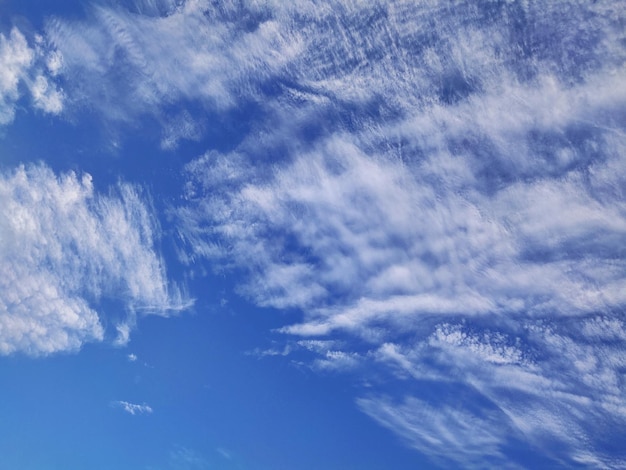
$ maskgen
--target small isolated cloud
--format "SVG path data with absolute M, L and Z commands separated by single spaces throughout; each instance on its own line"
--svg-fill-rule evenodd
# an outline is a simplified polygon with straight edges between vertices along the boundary
M 169 468 L 176 470 L 197 470 L 213 468 L 209 461 L 199 452 L 190 448 L 178 445 L 177 445 L 170 451 L 169 458 Z
M 128 357 L 129 362 L 133 362 L 137 361 L 138 357 L 134 354 L 130 353 L 132 354 L 128 354 L 127 359 Z
M 121 323 L 116 326 L 117 336 L 114 341 L 115 346 L 123 346 L 127 345 L 130 340 L 130 335 L 131 327 L 129 323 Z
M 112 402 L 112 407 L 121 408 L 126 412 L 132 415 L 143 414 L 150 414 L 154 411 L 149 405 L 145 404 L 135 404 L 125 401 L 116 401 Z
M 85 342 L 103 340 L 106 334 L 104 324 L 119 322 L 118 337 L 126 342 L 137 313 L 167 315 L 185 308 L 189 303 L 175 286 L 169 285 L 163 262 L 153 247 L 160 231 L 138 188 L 121 184 L 107 195 L 94 191 L 90 174 L 78 175 L 72 172 L 58 175 L 44 165 L 17 168 L 0 174 L 0 311 L 0 354 L 19 352 L 35 355 L 78 349 Z M 112 312 L 98 311 L 102 299 L 119 302 L 123 318 L 113 319 Z
M 255 348 L 254 350 L 246 352 L 246 355 L 258 357 L 258 358 L 280 356 L 287 356 L 293 351 L 290 345 L 286 345 L 281 349 L 271 348 L 267 349 Z
M 29 45 L 25 37 L 17 28 L 13 28 L 8 37 L 0 32 L 0 125 L 7 124 L 13 121 L 17 104 L 25 89 L 29 89 L 32 97 L 34 107 L 47 113 L 58 114 L 63 110 L 64 100 L 63 93 L 54 82 L 53 77 L 60 71 L 62 64 L 62 59 L 60 53 L 44 46 L 42 38 L 38 38 L 34 46 Z

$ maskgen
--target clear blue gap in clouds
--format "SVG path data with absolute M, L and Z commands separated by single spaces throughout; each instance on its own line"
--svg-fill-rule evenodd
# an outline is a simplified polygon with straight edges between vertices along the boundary
M 120 380 L 121 395 L 107 398 L 107 412 L 143 427 L 151 420 L 191 432 L 147 432 L 171 452 L 163 467 L 226 465 L 233 468 L 292 467 L 298 451 L 278 453 L 285 433 L 293 425 L 292 447 L 310 455 L 310 468 L 383 468 L 386 456 L 398 456 L 393 468 L 412 468 L 424 459 L 433 467 L 620 467 L 626 458 L 620 444 L 626 434 L 623 369 L 626 364 L 624 213 L 624 11 L 618 2 L 449 3 L 305 1 L 293 2 L 160 2 L 102 3 L 68 14 L 60 10 L 33 21 L 45 41 L 36 44 L 34 32 L 4 33 L 3 59 L 17 65 L 7 71 L 0 111 L 13 152 L 45 153 L 45 144 L 31 144 L 27 136 L 40 127 L 62 152 L 42 159 L 53 169 L 44 180 L 53 187 L 69 168 L 94 174 L 96 201 L 129 207 L 111 188 L 131 182 L 138 198 L 124 219 L 131 233 L 142 231 L 142 209 L 158 222 L 156 232 L 127 253 L 142 252 L 148 263 L 163 260 L 160 275 L 141 275 L 146 262 L 126 255 L 145 290 L 101 302 L 98 318 L 109 335 L 79 336 L 74 345 L 96 341 L 75 357 L 85 360 L 96 349 L 114 369 L 131 365 L 97 341 L 115 341 L 115 318 L 137 311 L 135 298 L 166 291 L 159 287 L 183 283 L 198 301 L 182 318 L 126 322 L 144 385 Z M 88 261 L 83 237 L 46 227 L 68 225 L 58 210 L 27 203 L 42 180 L 32 177 L 20 186 L 8 176 L 17 163 L 35 158 L 12 156 L 4 175 L 5 200 L 35 221 L 29 226 L 7 211 L 10 232 L 23 240 L 20 260 L 5 247 L 2 254 L 12 275 L 18 266 L 79 303 L 112 280 L 131 286 L 134 278 L 111 263 Z M 5 309 L 5 331 L 39 334 L 52 316 L 32 314 L 25 330 L 6 320 L 30 291 L 43 298 L 51 292 L 23 289 Z M 102 206 L 84 203 L 85 220 L 108 226 Z M 112 229 L 103 246 L 122 252 L 129 239 Z M 54 276 L 95 271 L 101 276 L 66 285 Z M 62 122 L 67 142 L 80 142 L 85 154 L 57 141 L 51 123 Z M 81 139 L 80 127 L 94 124 L 100 137 Z M 353 454 L 361 437 L 373 458 Z M 52 199 L 54 208 L 63 206 L 69 186 Z M 77 263 L 66 265 L 59 254 L 78 253 Z M 333 437 L 350 434 L 349 444 L 332 446 Z M 160 458 L 146 451 L 132 454 L 139 461 Z M 66 331 L 85 331 L 62 315 Z M 259 428 L 268 431 L 263 442 L 255 440 Z

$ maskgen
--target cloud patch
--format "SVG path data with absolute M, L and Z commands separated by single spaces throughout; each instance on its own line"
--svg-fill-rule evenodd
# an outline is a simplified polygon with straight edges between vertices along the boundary
M 17 28 L 13 28 L 7 37 L 0 32 L 0 125 L 5 125 L 11 123 L 15 116 L 16 108 L 25 88 L 29 90 L 35 108 L 51 114 L 58 114 L 63 110 L 64 98 L 63 92 L 55 82 L 54 77 L 62 67 L 62 55 L 46 46 L 42 37 L 36 37 L 34 46 L 29 45 L 24 35 Z
M 19 352 L 37 355 L 77 349 L 86 342 L 104 340 L 109 323 L 132 327 L 137 314 L 155 314 L 166 315 L 184 308 L 187 302 L 175 286 L 168 283 L 163 262 L 154 249 L 160 231 L 148 206 L 137 189 L 121 183 L 107 195 L 96 193 L 89 174 L 78 175 L 72 172 L 58 175 L 44 165 L 35 165 L 2 172 L 0 179 L 0 354 Z M 103 306 L 105 302 L 117 302 L 122 311 L 115 315 Z

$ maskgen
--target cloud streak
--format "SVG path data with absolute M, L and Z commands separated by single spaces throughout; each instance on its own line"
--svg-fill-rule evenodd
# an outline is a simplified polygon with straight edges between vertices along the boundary
M 531 446 L 530 450 L 549 459 L 552 464 L 591 464 L 601 467 L 618 466 L 621 458 L 598 452 L 595 446 L 612 438 L 606 434 L 609 428 L 623 429 L 625 410 L 619 372 L 625 361 L 624 342 L 610 343 L 588 334 L 607 318 L 595 317 L 589 320 L 546 325 L 546 320 L 515 325 L 518 331 L 503 333 L 506 329 L 484 331 L 458 324 L 439 324 L 430 336 L 411 345 L 384 344 L 371 357 L 391 368 L 398 379 L 406 383 L 435 384 L 442 393 L 457 397 L 455 413 L 469 413 L 462 418 L 483 428 L 495 445 L 491 450 L 483 449 L 483 457 L 500 459 L 506 446 L 505 436 L 521 439 Z M 364 411 L 385 426 L 395 428 L 409 444 L 418 448 L 430 445 L 432 453 L 442 456 L 446 455 L 451 444 L 444 429 L 433 430 L 433 420 L 423 419 L 423 406 L 408 406 L 419 399 L 409 394 L 399 398 L 376 396 L 359 399 L 358 403 Z M 482 448 L 480 435 L 467 434 L 459 440 L 471 447 Z M 470 459 L 476 467 L 482 465 L 466 451 L 458 450 L 455 459 Z M 606 331 L 609 336 L 622 335 L 624 324 L 618 321 L 615 333 Z M 465 404 L 468 395 L 483 397 Z M 461 433 L 464 426 L 452 426 Z M 428 440 L 437 438 L 444 438 L 436 443 Z M 442 403 L 445 409 L 450 403 Z
M 126 330 L 125 340 L 137 314 L 167 314 L 183 309 L 189 303 L 175 286 L 169 285 L 163 263 L 154 249 L 159 230 L 148 206 L 137 189 L 129 185 L 121 184 L 108 195 L 96 193 L 89 174 L 80 176 L 73 173 L 56 175 L 46 166 L 36 165 L 3 172 L 0 178 L 0 352 L 4 354 L 19 352 L 35 355 L 78 349 L 84 342 L 104 340 L 110 323 Z M 104 306 L 105 301 L 120 311 L 117 315 Z

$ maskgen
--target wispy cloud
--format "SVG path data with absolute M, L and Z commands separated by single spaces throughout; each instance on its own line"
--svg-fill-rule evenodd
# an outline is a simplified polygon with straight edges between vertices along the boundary
M 155 9 L 151 2 L 138 3 L 136 11 L 93 5 L 88 19 L 81 21 L 66 21 L 60 18 L 50 19 L 45 36 L 64 55 L 63 75 L 74 92 L 68 101 L 79 107 L 86 105 L 101 112 L 107 119 L 127 121 L 138 114 L 150 114 L 164 120 L 163 148 L 172 148 L 180 138 L 195 139 L 201 130 L 197 122 L 190 121 L 188 111 L 184 111 L 173 121 L 164 117 L 162 112 L 165 106 L 181 106 L 194 102 L 208 109 L 224 110 L 234 107 L 241 98 L 254 99 L 260 81 L 270 77 L 283 67 L 300 49 L 294 37 L 285 37 L 279 23 L 269 18 L 266 6 L 241 5 L 236 2 L 224 2 L 219 5 L 196 0 L 184 2 L 162 2 L 161 7 Z
M 497 414 L 479 416 L 470 412 L 460 402 L 456 406 L 448 402 L 434 406 L 425 401 L 409 396 L 399 402 L 395 402 L 386 397 L 374 399 L 366 398 L 357 400 L 357 406 L 384 426 L 401 435 L 409 445 L 434 458 L 436 462 L 445 466 L 452 462 L 462 463 L 465 468 L 484 468 L 486 461 L 500 468 L 519 468 L 505 458 L 500 449 L 511 435 L 511 431 Z
M 446 65 L 461 73 L 461 66 L 477 85 L 454 99 L 435 87 L 434 81 L 447 79 L 443 71 L 422 78 L 429 81 L 409 93 L 398 76 L 385 83 L 390 97 L 407 98 L 396 112 L 405 115 L 400 119 L 376 119 L 364 113 L 363 122 L 326 131 L 306 147 L 291 123 L 306 125 L 324 118 L 334 106 L 336 113 L 347 112 L 341 105 L 312 102 L 300 93 L 296 101 L 290 91 L 270 101 L 277 114 L 267 137 L 252 136 L 230 155 L 210 153 L 187 168 L 196 185 L 189 190 L 189 199 L 201 201 L 195 211 L 185 213 L 188 242 L 197 255 L 224 255 L 231 263 L 250 268 L 251 281 L 242 289 L 262 306 L 307 308 L 311 321 L 287 331 L 316 335 L 338 329 L 356 329 L 389 316 L 394 323 L 419 312 L 435 314 L 554 311 L 568 316 L 623 305 L 625 288 L 619 252 L 626 225 L 621 205 L 624 198 L 614 191 L 622 182 L 615 170 L 622 163 L 623 131 L 619 126 L 620 104 L 626 101 L 621 71 L 605 49 L 619 51 L 607 20 L 605 41 L 594 54 L 603 63 L 568 85 L 564 67 L 551 56 L 534 63 L 532 79 L 520 78 L 525 59 L 510 65 L 495 56 L 495 48 L 512 47 L 503 37 L 507 27 L 491 19 L 492 38 L 467 26 L 455 36 L 439 38 L 424 56 L 440 60 L 451 50 L 455 62 Z M 374 97 L 379 80 L 389 80 L 377 68 L 386 57 L 357 70 L 375 84 L 365 88 Z M 262 156 L 275 145 L 288 155 L 284 164 L 268 172 Z M 355 70 L 334 56 L 327 72 L 347 80 Z M 362 34 L 355 11 L 345 12 L 350 35 Z M 333 51 L 345 44 L 325 33 Z M 409 71 L 423 75 L 416 63 Z
M 58 114 L 63 110 L 64 95 L 61 89 L 55 84 L 54 77 L 58 72 L 62 63 L 60 54 L 46 45 L 42 36 L 35 37 L 33 45 L 29 45 L 27 40 L 18 28 L 13 28 L 8 37 L 0 32 L 0 125 L 8 124 L 14 120 L 17 105 L 22 93 L 22 89 L 26 88 L 30 91 L 33 106 L 47 113 Z
M 583 314 L 624 304 L 626 288 L 623 272 L 624 260 L 618 256 L 626 227 L 620 199 L 598 200 L 598 194 L 611 194 L 615 176 L 603 177 L 622 159 L 598 131 L 603 159 L 591 162 L 597 172 L 589 179 L 567 165 L 556 177 L 520 176 L 493 193 L 483 167 L 502 163 L 473 162 L 472 144 L 468 143 L 457 156 L 448 148 L 415 162 L 363 152 L 365 144 L 346 134 L 331 137 L 310 151 L 299 154 L 294 162 L 275 170 L 269 180 L 236 180 L 255 163 L 248 160 L 246 169 L 232 169 L 240 157 L 207 155 L 204 167 L 190 166 L 190 172 L 200 184 L 193 191 L 207 192 L 212 198 L 202 201 L 197 212 L 188 215 L 186 237 L 197 254 L 224 255 L 231 262 L 251 269 L 251 281 L 243 290 L 263 306 L 307 308 L 311 321 L 285 330 L 302 334 L 322 334 L 338 329 L 356 330 L 384 318 L 401 326 L 415 314 L 483 314 L 497 312 L 539 313 L 547 309 L 561 315 Z M 446 121 L 432 138 L 455 138 Z M 206 234 L 227 239 L 225 251 Z M 527 129 L 521 140 L 531 139 L 532 129 Z M 459 136 L 473 131 L 455 129 Z
M 18 351 L 35 355 L 79 348 L 84 342 L 103 340 L 107 331 L 104 325 L 118 323 L 124 332 L 126 341 L 137 314 L 168 314 L 185 308 L 189 302 L 176 287 L 169 284 L 163 263 L 153 247 L 160 231 L 139 189 L 122 183 L 108 195 L 100 194 L 94 190 L 90 175 L 70 173 L 57 175 L 43 165 L 16 168 L 0 175 L 0 350 L 3 355 Z M 102 298 L 118 305 L 119 312 L 100 311 Z
M 169 462 L 170 468 L 176 470 L 181 469 L 179 470 L 203 469 L 212 468 L 208 460 L 201 454 L 189 448 L 177 445 L 170 451 Z M 220 452 L 219 448 L 216 452 Z
M 46 36 L 63 57 L 61 72 L 72 89 L 72 104 L 88 103 L 109 119 L 124 121 L 147 112 L 163 123 L 162 147 L 174 148 L 180 139 L 197 139 L 204 128 L 185 104 L 191 102 L 217 116 L 254 103 L 249 132 L 233 143 L 230 153 L 211 150 L 187 166 L 186 204 L 177 210 L 185 262 L 207 259 L 222 269 L 235 268 L 247 274 L 239 290 L 260 306 L 303 311 L 302 321 L 281 329 L 297 337 L 309 336 L 319 369 L 347 369 L 368 362 L 412 390 L 424 380 L 437 387 L 461 387 L 475 394 L 475 404 L 435 400 L 417 392 L 391 397 L 383 380 L 379 391 L 357 401 L 360 408 L 428 456 L 481 466 L 485 457 L 505 461 L 507 445 L 518 438 L 566 466 L 575 462 L 605 466 L 621 463 L 606 454 L 611 429 L 625 429 L 623 370 L 624 330 L 619 314 L 626 304 L 625 119 L 626 100 L 623 7 L 616 1 L 576 2 L 374 2 L 212 2 L 196 0 L 178 6 L 167 2 L 131 11 L 97 6 L 86 21 L 50 20 Z M 162 117 L 167 106 L 183 109 L 174 120 Z M 340 349 L 332 342 L 337 336 L 345 341 Z M 273 347 L 268 354 L 292 351 Z
M 431 335 L 410 345 L 385 344 L 372 354 L 376 361 L 384 363 L 410 390 L 412 382 L 427 388 L 432 384 L 444 395 L 456 398 L 456 408 L 468 413 L 472 421 L 482 421 L 496 443 L 496 436 L 508 436 L 525 441 L 537 453 L 563 465 L 568 461 L 582 463 L 593 456 L 597 466 L 616 466 L 615 457 L 597 451 L 598 438 L 612 426 L 623 430 L 625 410 L 619 372 L 626 360 L 623 341 L 616 343 L 607 342 L 586 333 L 588 322 L 577 319 L 564 323 L 527 320 L 522 324 L 505 319 L 498 331 L 446 324 L 437 325 Z M 438 440 L 438 446 L 431 442 L 433 453 L 444 455 L 449 447 L 447 428 L 432 429 L 432 420 L 422 420 L 423 406 L 407 406 L 418 398 L 409 395 L 399 400 L 383 396 L 367 397 L 356 401 L 366 412 L 387 427 L 395 423 L 400 434 L 414 447 L 427 446 L 425 439 Z M 492 450 L 484 449 L 485 457 L 494 457 L 501 453 L 508 443 L 503 439 Z M 467 449 L 480 445 L 480 435 L 467 434 L 463 439 Z M 466 451 L 458 450 L 450 459 L 462 462 L 471 460 Z M 473 398 L 470 404 L 460 402 L 467 400 L 468 390 L 480 399 Z M 618 334 L 625 327 L 619 322 L 615 326 Z M 504 333 L 512 324 L 517 331 Z M 489 422 L 484 421 L 485 412 L 490 416 Z M 499 321 L 488 322 L 493 326 Z
M 218 453 L 224 458 L 228 460 L 232 459 L 231 453 L 226 450 L 222 448 L 217 448 L 216 451 Z
M 145 404 L 136 404 L 125 401 L 114 401 L 111 406 L 117 407 L 122 409 L 126 412 L 132 415 L 143 414 L 150 414 L 154 411 L 149 405 Z
M 204 257 L 249 273 L 239 290 L 260 306 L 301 309 L 304 321 L 283 327 L 282 332 L 319 339 L 340 337 L 353 346 L 321 348 L 313 362 L 320 368 L 382 367 L 406 391 L 424 386 L 445 389 L 451 399 L 458 388 L 475 393 L 473 401 L 434 400 L 421 390 L 394 398 L 387 393 L 395 387 L 379 379 L 378 390 L 356 402 L 364 411 L 425 454 L 442 461 L 484 466 L 487 461 L 507 462 L 510 442 L 521 440 L 553 462 L 616 464 L 604 449 L 610 439 L 609 427 L 626 428 L 624 388 L 618 377 L 624 361 L 623 327 L 617 314 L 626 304 L 624 157 L 626 148 L 624 58 L 617 3 L 608 1 L 585 5 L 567 3 L 491 5 L 387 2 L 310 8 L 302 1 L 297 19 L 288 8 L 267 7 L 284 37 L 296 37 L 299 49 L 277 76 L 280 86 L 264 97 L 265 118 L 230 154 L 211 151 L 187 166 L 189 204 L 180 209 L 181 235 L 189 251 L 185 256 L 188 262 Z

